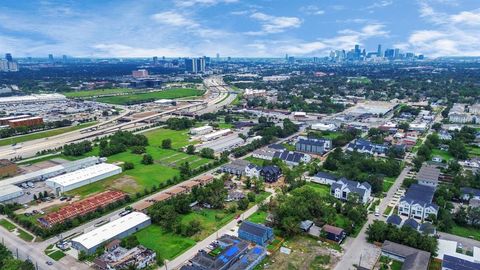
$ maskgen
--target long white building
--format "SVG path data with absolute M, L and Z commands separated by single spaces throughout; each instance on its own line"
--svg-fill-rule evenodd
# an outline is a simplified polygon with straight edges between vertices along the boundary
M 72 239 L 72 247 L 80 251 L 84 251 L 88 254 L 95 252 L 95 250 L 105 242 L 115 239 L 121 239 L 130 235 L 150 225 L 151 221 L 150 217 L 140 212 L 132 212 L 132 213 L 108 223 L 89 232 Z
M 16 96 L 4 97 L 0 98 L 0 104 L 23 104 L 30 103 L 45 102 L 49 102 L 66 100 L 66 96 L 59 94 L 56 93 L 52 94 L 35 94 L 24 96 Z
M 47 185 L 54 189 L 57 194 L 67 191 L 98 181 L 114 175 L 120 174 L 122 171 L 121 167 L 112 164 L 104 163 L 103 163 L 77 170 L 69 173 L 57 176 L 53 178 L 48 179 L 46 182 Z
M 190 129 L 190 134 L 193 135 L 204 135 L 209 133 L 213 131 L 213 127 L 207 125 L 205 126 L 199 127 Z

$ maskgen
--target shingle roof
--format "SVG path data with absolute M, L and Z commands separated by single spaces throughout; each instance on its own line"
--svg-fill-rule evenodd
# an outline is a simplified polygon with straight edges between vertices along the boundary
M 401 224 L 402 220 L 398 215 L 392 215 L 388 217 L 386 221 L 387 223 L 392 224 L 399 226 Z
M 425 222 L 421 224 L 419 230 L 424 233 L 427 234 L 433 234 L 435 232 L 435 228 L 432 224 L 428 222 Z
M 340 235 L 344 230 L 341 228 L 333 226 L 326 224 L 322 227 L 322 230 L 326 232 L 335 234 L 336 235 Z
M 300 144 L 311 145 L 324 147 L 326 142 L 327 142 L 331 141 L 327 139 L 322 139 L 306 138 L 302 138 L 298 140 L 299 145 Z
M 478 189 L 476 189 L 468 187 L 462 187 L 464 188 L 460 188 L 460 191 L 462 195 L 468 195 L 472 194 L 474 196 L 480 196 L 480 190 Z
M 404 222 L 403 227 L 406 226 L 414 229 L 417 230 L 419 226 L 419 224 L 416 220 L 409 218 L 411 219 L 408 219 Z
M 403 245 L 386 240 L 382 246 L 382 251 L 399 256 L 405 258 L 405 260 L 401 269 L 404 270 L 427 270 L 429 265 L 430 257 L 430 253 L 428 252 L 413 248 Z
M 432 202 L 435 191 L 434 187 L 416 184 L 412 184 L 408 189 L 405 195 L 402 199 L 402 200 L 406 200 L 410 203 L 417 202 L 421 204 L 425 204 L 430 203 Z
M 425 164 L 423 164 L 420 170 L 417 174 L 416 178 L 419 180 L 425 180 L 429 181 L 438 182 L 439 177 L 441 172 L 440 171 L 436 166 Z
M 337 178 L 337 177 L 329 173 L 325 172 L 317 172 L 319 173 L 315 174 L 315 177 L 322 178 L 330 179 L 332 180 L 336 180 Z
M 274 165 L 269 165 L 271 166 L 266 166 L 261 169 L 261 170 L 263 173 L 274 174 L 279 174 L 280 172 L 280 168 Z
M 239 230 L 248 232 L 249 233 L 258 236 L 263 237 L 271 228 L 268 227 L 260 224 L 253 223 L 248 221 L 244 221 L 240 226 Z
M 283 145 L 279 144 L 272 144 L 268 146 L 267 147 L 269 148 L 279 150 L 284 150 L 286 149 Z
M 442 267 L 453 270 L 476 270 L 480 269 L 480 263 L 471 262 L 469 261 L 458 258 L 448 255 L 444 255 L 442 263 Z
M 305 155 L 305 154 L 297 152 L 287 151 L 277 151 L 276 153 L 275 151 L 274 157 L 286 161 L 295 163 L 299 163 L 301 160 Z

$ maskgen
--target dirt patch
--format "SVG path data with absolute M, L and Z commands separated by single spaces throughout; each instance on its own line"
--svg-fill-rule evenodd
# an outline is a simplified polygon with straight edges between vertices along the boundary
M 56 160 L 46 160 L 48 161 L 43 161 L 29 165 L 23 165 L 19 166 L 23 173 L 29 173 L 43 169 L 49 168 L 57 165 L 62 164 L 62 163 Z
M 292 270 L 320 270 L 333 269 L 340 259 L 341 253 L 335 250 L 330 248 L 325 244 L 313 238 L 305 236 L 298 236 L 285 242 L 282 246 L 291 249 L 291 253 L 287 255 L 279 251 L 277 251 L 268 257 L 269 258 L 262 263 L 264 268 L 260 267 L 259 269 Z
M 131 191 L 129 190 L 137 191 L 141 189 L 140 185 L 138 185 L 138 183 L 131 177 L 126 175 L 119 178 L 115 179 L 116 180 L 112 183 L 111 188 L 119 190 L 124 190 Z

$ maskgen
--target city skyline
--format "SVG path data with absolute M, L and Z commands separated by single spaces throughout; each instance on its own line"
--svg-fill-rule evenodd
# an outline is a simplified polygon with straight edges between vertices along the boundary
M 17 57 L 45 57 L 49 54 L 79 57 L 149 57 L 153 56 L 188 57 L 219 54 L 223 56 L 240 57 L 281 57 L 287 54 L 298 57 L 328 56 L 331 50 L 349 50 L 357 44 L 374 53 L 378 44 L 382 44 L 383 48 L 397 48 L 404 52 L 412 52 L 432 57 L 447 56 L 480 56 L 480 11 L 473 0 L 423 0 L 404 2 L 391 0 L 373 1 L 336 1 L 332 3 L 325 1 L 274 1 L 206 0 L 164 1 L 160 3 L 153 1 L 105 1 L 101 2 L 27 1 L 18 2 L 6 0 L 0 12 L 0 53 L 13 53 Z

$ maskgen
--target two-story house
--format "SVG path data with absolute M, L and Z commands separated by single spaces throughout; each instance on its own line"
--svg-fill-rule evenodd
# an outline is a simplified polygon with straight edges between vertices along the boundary
M 361 183 L 343 178 L 342 178 L 331 184 L 331 193 L 335 198 L 343 200 L 348 200 L 352 193 L 358 195 L 359 201 L 364 204 L 368 202 L 371 194 L 371 185 L 366 182 Z

